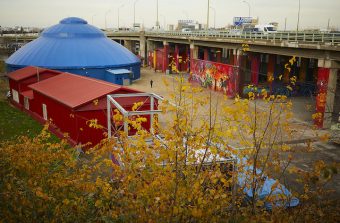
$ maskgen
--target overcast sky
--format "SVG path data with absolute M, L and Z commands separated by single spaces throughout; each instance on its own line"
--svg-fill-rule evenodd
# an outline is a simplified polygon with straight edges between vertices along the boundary
M 136 1 L 136 22 L 140 22 L 146 27 L 151 27 L 155 25 L 156 17 L 156 0 L 123 0 L 0 0 L 0 25 L 4 27 L 9 26 L 20 26 L 47 27 L 56 24 L 63 18 L 73 16 L 84 18 L 91 24 L 103 28 L 105 27 L 105 16 L 108 28 L 117 27 L 118 13 L 118 8 L 120 8 L 120 26 L 131 27 L 133 22 L 133 6 Z M 287 29 L 296 29 L 299 0 L 247 0 L 250 6 L 250 12 L 251 16 L 259 18 L 261 24 L 269 23 L 274 21 L 279 23 L 279 28 L 284 29 L 285 18 L 287 18 Z M 340 28 L 340 0 L 301 0 L 300 28 L 326 28 L 329 18 L 331 27 Z M 177 20 L 182 19 L 193 19 L 205 24 L 207 15 L 207 4 L 208 0 L 159 0 L 159 17 L 160 25 L 169 24 L 177 24 Z M 231 23 L 234 16 L 248 16 L 248 4 L 240 0 L 210 0 L 211 7 L 210 14 L 210 26 L 214 27 L 214 8 L 216 12 L 216 27 L 223 27 Z

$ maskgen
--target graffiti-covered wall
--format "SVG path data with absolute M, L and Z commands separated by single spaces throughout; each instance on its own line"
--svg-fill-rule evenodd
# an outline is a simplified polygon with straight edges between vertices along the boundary
M 229 97 L 234 97 L 237 92 L 238 81 L 237 74 L 237 69 L 234 69 L 234 66 L 226 64 L 218 63 L 204 60 L 192 59 L 191 64 L 191 71 L 190 80 L 198 83 L 202 86 L 217 91 L 221 91 Z

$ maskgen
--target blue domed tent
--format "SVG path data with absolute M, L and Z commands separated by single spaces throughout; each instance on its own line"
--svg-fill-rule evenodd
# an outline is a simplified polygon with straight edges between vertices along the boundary
M 112 73 L 107 70 L 125 69 L 131 72 L 130 77 L 133 80 L 140 78 L 140 59 L 127 49 L 119 44 L 107 38 L 103 32 L 94 26 L 87 24 L 87 21 L 74 17 L 62 19 L 59 24 L 53 26 L 43 31 L 40 37 L 33 41 L 25 45 L 8 58 L 6 62 L 8 72 L 13 71 L 28 66 L 35 66 L 63 71 L 87 76 L 112 82 L 117 82 L 111 77 Z

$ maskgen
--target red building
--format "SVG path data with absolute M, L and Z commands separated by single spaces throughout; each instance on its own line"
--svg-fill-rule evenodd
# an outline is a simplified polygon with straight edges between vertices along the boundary
M 60 137 L 68 136 L 70 143 L 74 145 L 91 143 L 92 146 L 97 144 L 106 137 L 107 127 L 107 107 L 106 96 L 109 94 L 120 94 L 139 93 L 141 92 L 133 89 L 86 77 L 72 74 L 48 70 L 44 70 L 34 67 L 27 67 L 8 74 L 12 96 L 12 103 L 30 114 L 36 119 L 42 123 L 50 121 L 50 130 Z M 135 102 L 145 102 L 138 110 L 148 110 L 150 106 L 150 100 L 146 97 L 131 97 L 127 99 L 122 98 L 118 101 L 122 107 L 130 111 Z M 147 123 L 143 123 L 143 127 L 148 130 L 150 129 L 150 122 L 148 118 Z M 90 123 L 95 123 L 102 128 L 91 127 Z M 136 130 L 130 128 L 129 135 L 134 134 Z
M 21 108 L 25 105 L 29 111 L 29 100 L 32 100 L 33 94 L 32 96 L 32 91 L 28 86 L 32 84 L 37 82 L 42 81 L 55 76 L 62 72 L 57 71 L 40 68 L 36 67 L 29 66 L 22 69 L 16 71 L 9 74 L 9 84 L 13 100 L 13 104 Z

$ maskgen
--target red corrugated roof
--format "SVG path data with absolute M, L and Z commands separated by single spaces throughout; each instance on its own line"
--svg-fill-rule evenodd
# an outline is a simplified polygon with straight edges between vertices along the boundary
M 95 79 L 68 73 L 63 73 L 56 76 L 40 82 L 33 84 L 28 87 L 63 104 L 69 107 L 74 108 L 89 102 L 93 100 L 108 94 L 113 93 L 120 89 L 125 89 L 124 87 Z M 140 92 L 135 90 L 132 92 Z M 131 91 L 131 88 L 126 90 Z
M 141 96 L 143 97 L 133 97 L 115 98 L 115 100 L 123 107 L 132 107 L 134 103 L 139 102 L 144 102 L 146 106 L 147 105 L 150 105 L 150 99 L 147 97 Z M 84 104 L 84 105 L 78 108 L 77 107 L 77 111 L 81 111 L 98 110 L 102 110 L 107 108 L 107 103 L 106 98 L 100 98 L 102 99 L 98 100 L 98 103 L 92 103 L 94 102 Z M 122 93 L 118 90 L 114 93 L 118 94 Z M 133 91 L 131 88 L 129 89 Z
M 37 75 L 37 72 L 39 72 L 39 74 L 49 73 L 58 74 L 63 72 L 61 72 L 38 67 L 30 66 L 27 67 L 23 68 L 12 72 L 8 74 L 8 77 L 13 80 L 18 81 L 31 77 Z
M 21 92 L 21 94 L 25 97 L 30 98 L 28 99 L 33 99 L 33 91 L 32 90 L 28 90 L 28 91 Z

